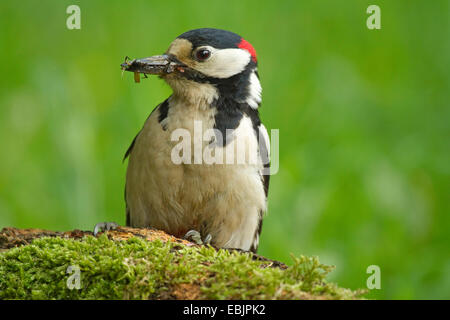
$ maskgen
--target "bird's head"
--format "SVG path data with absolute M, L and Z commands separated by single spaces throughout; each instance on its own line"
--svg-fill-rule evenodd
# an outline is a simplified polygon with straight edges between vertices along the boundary
M 235 100 L 239 103 L 246 103 L 252 108 L 257 108 L 261 101 L 261 87 L 257 71 L 257 60 L 256 53 L 252 45 L 237 34 L 225 30 L 205 28 L 188 31 L 182 34 L 175 39 L 164 54 L 136 60 L 122 64 L 122 68 L 129 71 L 160 75 L 172 88 L 175 95 L 195 99 L 205 100 L 210 102 L 219 97 Z

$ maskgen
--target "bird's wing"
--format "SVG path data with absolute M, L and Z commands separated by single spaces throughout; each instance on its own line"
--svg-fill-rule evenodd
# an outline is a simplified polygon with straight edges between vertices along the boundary
M 136 140 L 141 131 L 139 131 L 136 135 L 132 141 L 125 154 L 123 158 L 123 161 L 125 161 L 130 154 L 134 146 Z
M 262 181 L 263 181 L 265 194 L 267 199 L 268 194 L 270 175 L 269 173 L 270 169 L 270 143 L 268 133 L 264 125 L 262 123 L 258 126 L 259 132 L 258 131 L 259 137 L 258 136 L 259 149 L 259 153 L 264 166 L 264 170 L 260 172 Z
M 123 158 L 123 162 L 124 161 L 129 157 L 132 152 L 133 148 L 138 137 L 142 130 L 142 128 L 136 135 L 132 141 L 125 154 Z M 126 226 L 130 226 L 130 214 L 129 209 L 126 198 L 126 185 L 125 183 L 125 188 L 124 195 L 126 207 Z M 168 99 L 167 99 L 162 103 L 161 103 L 155 108 L 152 111 L 149 115 L 146 120 L 147 121 L 149 117 L 153 114 L 153 112 L 159 108 L 163 105 L 163 106 L 167 104 Z
M 259 152 L 261 159 L 263 163 L 264 170 L 261 170 L 260 173 L 261 179 L 263 183 L 265 195 L 267 200 L 269 186 L 270 176 L 269 172 L 270 168 L 270 150 L 269 137 L 266 128 L 261 122 L 258 128 L 258 133 Z M 259 239 L 262 229 L 262 224 L 265 211 L 259 211 L 259 217 L 258 226 L 255 232 L 253 241 L 249 251 L 256 253 L 259 245 Z

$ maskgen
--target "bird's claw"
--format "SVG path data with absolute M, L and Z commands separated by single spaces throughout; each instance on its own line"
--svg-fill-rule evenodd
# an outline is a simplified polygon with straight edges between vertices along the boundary
M 211 242 L 212 237 L 211 234 L 208 234 L 203 241 L 205 245 L 209 245 Z
M 194 230 L 190 230 L 185 234 L 184 239 L 191 240 L 197 244 L 201 245 L 203 242 L 201 238 L 201 234 L 198 231 Z
M 100 232 L 102 232 L 116 229 L 119 225 L 117 223 L 113 222 L 100 222 L 102 223 L 98 223 L 95 225 L 93 233 L 94 233 L 94 236 L 98 236 L 96 235 Z
M 199 232 L 195 230 L 190 230 L 185 234 L 184 239 L 191 240 L 195 243 L 199 245 L 209 245 L 211 241 L 212 237 L 211 234 L 209 234 L 202 240 L 200 232 Z

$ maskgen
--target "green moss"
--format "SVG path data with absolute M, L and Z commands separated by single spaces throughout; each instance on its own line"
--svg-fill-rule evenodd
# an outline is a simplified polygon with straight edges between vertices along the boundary
M 223 250 L 217 251 L 210 247 L 189 247 L 178 243 L 155 241 L 151 242 L 138 238 L 132 238 L 126 241 L 112 241 L 103 235 L 98 238 L 86 237 L 81 240 L 54 238 L 43 238 L 35 240 L 32 244 L 16 248 L 0 253 L 0 299 L 147 299 L 158 298 L 193 297 L 203 299 L 291 299 L 314 298 L 349 299 L 358 297 L 360 293 L 340 288 L 325 281 L 325 276 L 332 268 L 320 264 L 317 258 L 299 257 L 294 259 L 293 265 L 286 269 L 266 267 L 267 262 L 253 261 L 250 254 Z M 66 271 L 70 265 L 79 266 L 81 273 L 81 289 L 68 289 L 67 280 L 70 276 Z

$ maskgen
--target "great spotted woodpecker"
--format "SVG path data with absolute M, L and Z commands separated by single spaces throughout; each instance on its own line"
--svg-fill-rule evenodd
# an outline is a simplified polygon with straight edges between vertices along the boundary
M 173 94 L 153 110 L 126 153 L 125 158 L 129 157 L 125 189 L 126 211 L 126 225 L 134 227 L 154 227 L 179 237 L 185 236 L 223 248 L 235 248 L 257 252 L 263 217 L 267 209 L 267 198 L 269 183 L 269 143 L 267 131 L 260 120 L 258 109 L 261 102 L 261 87 L 258 74 L 256 53 L 251 44 L 235 33 L 218 29 L 204 28 L 184 32 L 172 42 L 165 54 L 126 62 L 121 66 L 125 70 L 140 73 L 158 75 L 168 83 L 173 90 Z M 205 155 L 210 155 L 214 161 L 208 160 Z

